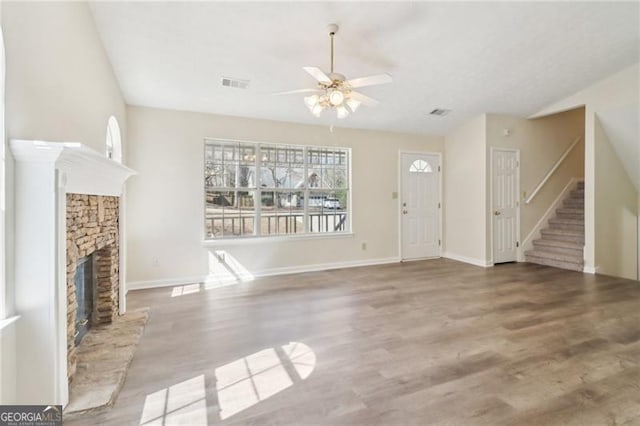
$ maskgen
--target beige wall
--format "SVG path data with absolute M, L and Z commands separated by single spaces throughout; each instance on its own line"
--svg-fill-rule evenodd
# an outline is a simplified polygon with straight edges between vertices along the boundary
M 595 221 L 596 225 L 595 242 L 595 259 L 599 273 L 633 279 L 637 279 L 638 265 L 637 251 L 638 247 L 638 207 L 637 202 L 638 194 L 634 185 L 629 177 L 596 116 L 595 121 L 595 178 L 596 183 L 595 200 Z
M 5 125 L 6 144 L 11 139 L 29 139 L 80 142 L 104 153 L 107 122 L 112 114 L 117 118 L 123 135 L 126 131 L 126 110 L 125 103 L 112 69 L 103 47 L 87 4 L 82 2 L 4 2 L 3 3 L 2 22 L 5 43 L 6 61 Z M 13 280 L 11 242 L 13 238 L 13 175 L 14 165 L 10 150 L 6 148 L 6 160 L 7 250 L 7 283 Z
M 486 115 L 481 115 L 446 136 L 444 159 L 444 256 L 482 265 L 487 264 L 486 203 L 486 174 L 487 169 L 486 156 Z
M 596 258 L 596 234 L 606 232 L 606 228 L 597 229 L 596 218 L 596 188 L 604 188 L 596 182 L 596 147 L 595 139 L 596 127 L 595 122 L 597 112 L 613 108 L 637 105 L 639 101 L 638 96 L 640 92 L 640 64 L 637 63 L 629 67 L 541 110 L 532 117 L 540 117 L 581 106 L 585 106 L 585 270 L 593 272 L 602 261 Z M 600 226 L 606 226 L 601 221 Z M 601 252 L 601 257 L 607 254 Z M 623 238 L 627 238 L 626 234 Z
M 88 5 L 84 2 L 4 2 L 2 22 L 5 38 L 7 60 L 6 77 L 6 126 L 8 138 L 36 139 L 80 142 L 104 153 L 107 122 L 110 115 L 115 115 L 124 135 L 126 131 L 125 104 L 111 66 L 95 27 Z
M 96 30 L 87 4 L 83 2 L 36 3 L 32 2 L 11 2 L 3 1 L 1 21 L 4 35 L 6 58 L 6 79 L 5 108 L 6 144 L 9 139 L 37 139 L 53 141 L 73 141 L 83 143 L 104 153 L 107 121 L 110 115 L 115 115 L 124 133 L 126 129 L 125 104 L 112 69 Z M 6 148 L 5 188 L 6 192 L 6 274 L 8 309 L 8 315 L 14 314 L 13 289 L 14 274 L 13 270 L 14 188 L 14 164 L 10 151 Z M 3 364 L 1 403 L 11 403 L 15 396 L 15 383 L 8 383 L 11 379 L 6 372 L 15 372 L 15 368 L 10 368 Z M 1 342 L 3 352 L 13 345 L 4 334 Z M 18 370 L 18 381 L 21 374 Z
M 136 107 L 128 107 L 129 165 L 140 173 L 129 181 L 127 205 L 128 281 L 132 286 L 200 278 L 213 273 L 210 261 L 215 250 L 223 250 L 252 274 L 266 273 L 313 265 L 398 260 L 398 199 L 392 199 L 392 193 L 398 191 L 398 150 L 443 151 L 443 137 L 335 128 L 332 133 L 328 127 L 293 124 L 270 121 Z M 203 247 L 203 141 L 205 137 L 347 147 L 352 148 L 352 167 L 353 235 L 334 238 L 277 241 L 265 239 L 236 242 L 216 242 L 214 247 Z M 367 250 L 360 248 L 363 242 L 367 242 Z
M 520 197 L 521 201 L 520 236 L 521 243 L 531 233 L 534 227 L 571 179 L 584 177 L 584 137 L 528 205 L 524 202 L 564 152 L 578 137 L 584 136 L 584 108 L 573 110 L 537 119 L 529 119 L 503 115 L 488 114 L 486 127 L 488 151 L 487 156 L 491 156 L 490 147 L 520 149 Z M 491 182 L 490 169 L 487 194 L 490 192 Z M 510 134 L 505 136 L 503 130 L 508 129 Z M 488 204 L 491 211 L 491 199 Z M 490 232 L 487 238 L 491 240 Z

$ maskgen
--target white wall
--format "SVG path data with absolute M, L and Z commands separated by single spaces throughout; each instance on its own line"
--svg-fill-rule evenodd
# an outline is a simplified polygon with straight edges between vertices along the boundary
M 5 106 L 6 140 L 14 138 L 80 142 L 104 153 L 107 121 L 110 115 L 116 115 L 124 134 L 126 127 L 126 114 L 125 103 L 96 29 L 87 4 L 83 2 L 2 2 L 2 21 L 6 50 L 6 95 Z M 7 154 L 6 165 L 6 259 L 9 314 L 20 314 L 20 306 L 13 305 L 14 261 L 13 231 L 14 227 L 14 161 L 6 147 Z M 3 364 L 2 374 L 3 390 L 1 403 L 12 403 L 15 398 L 15 383 L 11 384 L 10 373 L 17 373 L 17 381 L 23 375 L 29 373 L 28 354 L 18 352 L 17 359 L 26 363 L 10 369 Z M 10 350 L 12 343 L 2 335 L 2 351 Z M 16 324 L 20 334 L 20 320 Z
M 5 2 L 3 15 L 7 60 L 6 121 L 8 138 L 39 139 L 81 142 L 101 152 L 105 152 L 105 140 L 108 117 L 115 114 L 124 135 L 126 128 L 126 114 L 124 101 L 87 4 L 83 2 Z
M 12 300 L 13 294 L 7 294 L 5 285 L 6 277 L 5 216 L 6 206 L 4 201 L 6 189 L 5 162 L 4 146 L 3 144 L 0 159 L 0 265 L 0 306 L 0 351 L 0 404 L 14 403 L 16 399 L 16 378 L 15 323 L 8 324 L 4 321 L 13 309 L 13 303 L 7 302 L 7 295 Z M 4 64 L 5 60 L 4 41 L 4 35 L 1 44 L 2 52 L 0 75 L 1 83 L 0 98 L 0 133 L 4 141 L 5 101 L 5 73 Z M 3 3 L 0 1 L 0 22 L 2 22 L 2 13 Z
M 561 166 L 529 205 L 524 205 L 524 199 L 538 184 L 566 149 L 576 138 L 584 134 L 584 109 L 580 108 L 575 110 L 553 115 L 542 119 L 531 119 L 495 114 L 481 115 L 445 137 L 444 174 L 445 256 L 483 266 L 492 264 L 492 246 L 491 223 L 492 218 L 491 183 L 491 147 L 519 149 L 521 165 L 520 193 L 521 197 L 521 212 L 520 231 L 521 241 L 529 234 L 570 180 L 584 176 L 584 143 L 577 145 Z M 505 137 L 503 129 L 508 129 L 511 133 Z
M 584 178 L 584 109 L 580 108 L 537 119 L 529 119 L 504 115 L 488 114 L 486 128 L 487 134 L 488 158 L 491 154 L 490 147 L 508 148 L 520 150 L 520 198 L 521 202 L 520 233 L 521 243 L 529 235 L 550 206 L 572 178 Z M 525 199 L 529 196 L 556 162 L 577 137 L 583 137 L 582 139 L 529 204 L 525 204 Z M 487 192 L 489 193 L 492 183 L 489 175 Z M 510 134 L 505 136 L 503 130 L 508 129 Z M 492 211 L 491 202 L 489 198 L 489 210 Z M 487 238 L 492 239 L 490 232 Z
M 488 257 L 487 252 L 487 234 L 486 229 L 487 217 L 486 188 L 487 173 L 486 150 L 486 115 L 480 115 L 460 128 L 445 137 L 444 171 L 444 256 L 480 265 L 486 265 Z
M 632 279 L 636 279 L 638 270 L 637 257 L 638 242 L 637 231 L 638 212 L 637 205 L 638 192 L 610 143 L 609 139 L 596 115 L 595 122 L 595 173 L 596 177 L 595 206 L 596 231 L 595 236 L 595 256 L 599 273 Z
M 596 233 L 606 232 L 605 228 L 597 229 L 596 218 L 596 188 L 603 186 L 597 184 L 596 165 L 596 114 L 601 111 L 624 107 L 635 107 L 639 103 L 640 83 L 640 64 L 635 64 L 625 69 L 541 110 L 531 117 L 540 117 L 581 106 L 585 106 L 585 270 L 595 271 L 601 260 L 596 258 Z M 601 256 L 607 256 L 607 254 L 601 252 Z M 627 238 L 626 234 L 623 238 Z
M 595 152 L 596 112 L 629 106 L 634 107 L 639 103 L 638 94 L 640 90 L 640 64 L 635 64 L 619 72 L 541 110 L 531 117 L 540 117 L 581 106 L 585 106 L 585 246 L 584 250 L 585 270 L 594 272 L 600 262 L 596 257 L 596 233 L 606 232 L 606 228 L 596 229 L 595 213 L 596 209 L 596 193 Z
M 398 199 L 392 199 L 392 193 L 398 191 L 398 151 L 402 149 L 441 152 L 443 147 L 443 137 L 335 128 L 332 133 L 327 127 L 294 124 L 271 121 L 137 107 L 128 107 L 129 166 L 138 171 L 139 175 L 132 178 L 128 187 L 127 211 L 128 279 L 131 288 L 162 283 L 201 279 L 213 273 L 217 263 L 212 253 L 222 249 L 252 274 L 262 274 L 327 264 L 354 263 L 398 260 Z M 352 166 L 353 236 L 331 238 L 277 241 L 265 239 L 242 242 L 217 242 L 215 247 L 203 247 L 203 146 L 205 137 L 345 147 L 352 148 Z M 360 249 L 363 242 L 367 242 L 367 250 Z

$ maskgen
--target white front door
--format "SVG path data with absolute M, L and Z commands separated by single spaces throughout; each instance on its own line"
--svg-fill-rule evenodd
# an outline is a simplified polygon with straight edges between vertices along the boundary
M 517 261 L 519 200 L 518 176 L 519 162 L 519 152 L 515 150 L 492 149 L 492 202 L 493 234 L 493 264 Z
M 440 155 L 413 153 L 401 153 L 401 198 L 400 202 L 401 214 L 401 254 L 403 260 L 409 260 L 440 256 Z

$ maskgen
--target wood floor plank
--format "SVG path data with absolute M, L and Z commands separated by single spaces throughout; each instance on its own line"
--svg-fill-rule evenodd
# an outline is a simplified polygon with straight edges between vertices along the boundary
M 124 386 L 113 408 L 74 419 L 69 424 L 139 425 L 144 424 L 276 424 L 299 425 L 326 424 L 559 425 L 640 424 L 640 282 L 528 264 L 510 264 L 482 268 L 444 259 L 269 277 L 217 288 L 201 284 L 183 291 L 166 288 L 129 292 L 128 307 L 151 307 L 150 320 L 135 355 Z

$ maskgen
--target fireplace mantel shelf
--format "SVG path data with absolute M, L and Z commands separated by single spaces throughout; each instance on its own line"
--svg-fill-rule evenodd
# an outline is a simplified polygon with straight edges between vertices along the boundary
M 69 193 L 89 194 L 115 196 L 121 195 L 124 182 L 131 176 L 137 173 L 133 170 L 80 143 L 72 142 L 55 142 L 28 140 L 11 140 L 10 147 L 15 159 L 19 162 L 53 162 L 56 169 L 62 172 L 62 184 Z

